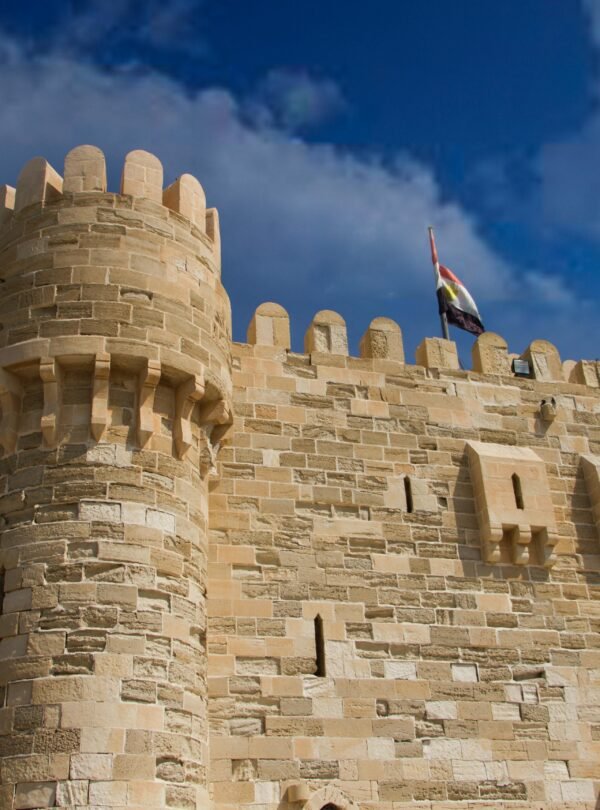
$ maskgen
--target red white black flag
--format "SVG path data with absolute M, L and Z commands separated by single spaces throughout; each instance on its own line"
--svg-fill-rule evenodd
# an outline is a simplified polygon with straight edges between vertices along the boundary
M 432 260 L 435 271 L 439 313 L 445 314 L 448 322 L 471 333 L 478 335 L 485 331 L 480 315 L 474 300 L 464 285 L 452 271 L 439 263 L 432 227 L 429 230 Z

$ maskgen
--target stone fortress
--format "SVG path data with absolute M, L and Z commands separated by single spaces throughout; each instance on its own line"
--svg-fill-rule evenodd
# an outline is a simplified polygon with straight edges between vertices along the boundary
M 198 181 L 186 174 L 164 190 L 161 163 L 146 151 L 127 154 L 120 194 L 107 192 L 104 156 L 97 148 L 81 145 L 66 156 L 63 177 L 39 157 L 24 166 L 16 187 L 0 190 L 0 809 L 157 810 L 455 810 L 597 809 L 600 778 L 600 364 L 596 361 L 562 362 L 552 343 L 534 340 L 515 365 L 503 338 L 487 332 L 474 343 L 472 370 L 460 370 L 453 341 L 424 339 L 414 365 L 405 362 L 400 327 L 380 317 L 365 330 L 358 357 L 349 357 L 344 319 L 329 310 L 318 313 L 307 331 L 304 354 L 291 352 L 289 317 L 279 305 L 263 303 L 254 314 L 246 343 L 232 343 L 229 300 L 221 283 L 219 223 Z

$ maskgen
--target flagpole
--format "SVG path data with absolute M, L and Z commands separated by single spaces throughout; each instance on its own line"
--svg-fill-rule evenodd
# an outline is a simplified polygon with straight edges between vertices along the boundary
M 433 267 L 434 276 L 436 287 L 436 295 L 437 293 L 437 288 L 439 277 L 439 263 L 433 233 L 433 226 L 428 227 L 429 234 Z M 447 316 L 445 312 L 440 312 L 439 314 L 442 334 L 443 339 L 449 340 L 449 333 Z
M 442 335 L 444 339 L 449 340 L 449 336 L 448 323 L 446 313 L 441 313 L 440 316 L 441 327 L 442 331 Z

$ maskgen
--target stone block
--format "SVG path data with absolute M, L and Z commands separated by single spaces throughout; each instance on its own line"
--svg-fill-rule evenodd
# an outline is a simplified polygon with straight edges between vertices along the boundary
M 190 174 L 183 174 L 172 184 L 163 191 L 163 204 L 168 208 L 179 213 L 191 221 L 203 231 L 206 229 L 206 195 L 199 181 Z
M 456 344 L 454 341 L 446 340 L 438 338 L 425 338 L 418 346 L 416 352 L 416 364 L 428 368 L 433 368 L 459 370 L 459 363 Z
M 360 342 L 360 356 L 367 358 L 395 360 L 404 364 L 404 351 L 402 333 L 400 327 L 393 320 L 379 316 L 371 322 Z
M 566 379 L 570 382 L 585 385 L 594 388 L 600 388 L 600 360 L 590 361 L 582 360 L 576 363 L 572 361 L 565 361 L 562 368 L 565 369 L 566 364 L 570 362 L 571 366 L 566 369 L 567 374 Z
M 529 346 L 522 355 L 522 359 L 527 360 L 530 365 L 532 375 L 534 379 L 548 382 L 559 381 L 563 380 L 562 365 L 559 353 L 555 346 L 549 342 L 544 340 L 535 340 Z
M 126 155 L 121 182 L 121 194 L 146 198 L 162 204 L 163 196 L 163 169 L 162 164 L 158 158 L 152 154 L 143 150 L 133 150 Z
M 348 352 L 348 345 L 345 321 L 339 314 L 329 310 L 322 310 L 315 315 L 306 333 L 304 340 L 304 352 L 309 353 L 317 353 L 347 356 Z
M 50 808 L 55 805 L 56 793 L 56 782 L 32 782 L 17 784 L 14 801 L 14 810 L 37 810 L 40 808 Z
M 6 185 L 0 185 L 0 227 L 5 223 L 9 222 L 13 214 L 15 205 L 15 195 L 16 191 L 13 187 Z
M 56 800 L 58 807 L 65 808 L 86 805 L 88 801 L 88 790 L 89 784 L 88 780 L 68 780 L 57 783 Z
M 510 376 L 511 372 L 507 342 L 500 336 L 491 332 L 483 332 L 477 339 L 472 347 L 472 362 L 473 370 L 482 374 L 490 374 L 506 376 Z
M 92 387 L 92 410 L 90 424 L 91 431 L 93 438 L 97 441 L 101 440 L 107 428 L 109 417 L 108 401 L 109 391 L 110 363 L 110 355 L 106 353 L 102 353 L 95 356 L 94 371 L 94 377 Z
M 310 796 L 310 789 L 308 784 L 304 783 L 294 784 L 289 786 L 287 792 L 286 797 L 288 801 L 293 803 L 306 802 Z
M 74 148 L 66 155 L 64 169 L 64 193 L 88 192 L 92 191 L 105 192 L 107 187 L 105 158 L 103 153 L 97 146 L 83 145 Z
M 289 316 L 286 310 L 278 304 L 272 303 L 264 303 L 259 306 L 255 312 L 248 328 L 247 341 L 251 344 L 278 347 L 283 349 L 290 350 L 291 342 Z
M 14 209 L 16 213 L 29 206 L 36 203 L 44 204 L 56 201 L 61 198 L 63 189 L 63 179 L 50 165 L 44 158 L 36 157 L 29 161 L 22 169 L 18 179 L 15 195 Z
M 218 210 L 215 208 L 206 209 L 206 234 L 211 240 L 213 244 L 213 249 L 215 260 L 217 264 L 217 269 L 220 275 L 221 261 L 221 243 L 219 217 Z

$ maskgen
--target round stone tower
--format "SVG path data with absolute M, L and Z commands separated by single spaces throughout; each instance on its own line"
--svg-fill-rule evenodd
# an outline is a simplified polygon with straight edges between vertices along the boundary
M 217 211 L 206 208 L 204 192 L 196 179 L 185 174 L 163 191 L 162 166 L 153 155 L 137 150 L 126 156 L 120 194 L 107 193 L 104 156 L 96 147 L 81 146 L 68 153 L 62 178 L 45 160 L 36 157 L 22 169 L 16 189 L 0 188 L 0 589 L 0 806 L 5 810 L 48 807 L 97 808 L 206 808 L 208 752 L 205 629 L 207 538 L 207 478 L 220 440 L 231 420 L 230 305 L 220 280 L 220 249 Z

